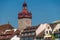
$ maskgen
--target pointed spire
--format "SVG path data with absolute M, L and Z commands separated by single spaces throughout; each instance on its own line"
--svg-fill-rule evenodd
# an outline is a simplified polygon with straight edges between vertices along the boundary
M 32 16 L 31 12 L 29 12 L 28 8 L 27 10 L 27 5 L 26 0 L 24 0 L 24 2 L 22 6 L 23 7 L 22 11 L 18 14 L 18 19 L 25 18 L 32 18 Z
M 23 7 L 23 9 L 27 9 L 27 5 L 26 0 L 24 0 Z

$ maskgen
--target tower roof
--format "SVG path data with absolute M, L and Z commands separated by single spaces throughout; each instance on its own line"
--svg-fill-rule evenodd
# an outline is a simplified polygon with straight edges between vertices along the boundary
M 18 19 L 23 18 L 32 18 L 32 16 L 31 11 L 30 13 L 27 9 L 27 5 L 26 1 L 24 1 L 23 6 L 23 8 L 21 12 L 19 12 L 18 17 Z
M 23 4 L 23 7 L 27 7 L 27 3 L 25 1 Z

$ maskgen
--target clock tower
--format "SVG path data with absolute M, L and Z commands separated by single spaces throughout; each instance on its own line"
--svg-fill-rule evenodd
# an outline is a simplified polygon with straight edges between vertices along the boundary
M 32 25 L 32 16 L 31 11 L 30 13 L 27 9 L 27 3 L 25 1 L 22 6 L 23 6 L 23 7 L 22 11 L 18 13 L 18 29 L 21 30 L 26 28 L 27 27 Z

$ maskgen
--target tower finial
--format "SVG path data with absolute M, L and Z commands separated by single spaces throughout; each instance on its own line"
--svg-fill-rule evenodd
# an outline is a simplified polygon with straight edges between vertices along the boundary
M 23 7 L 23 9 L 27 9 L 27 5 L 26 0 L 24 0 Z

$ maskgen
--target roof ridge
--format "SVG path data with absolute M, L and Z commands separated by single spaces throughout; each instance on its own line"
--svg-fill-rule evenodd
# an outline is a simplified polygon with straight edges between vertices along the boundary
M 11 24 L 4 24 L 0 25 L 0 26 L 9 25 Z

